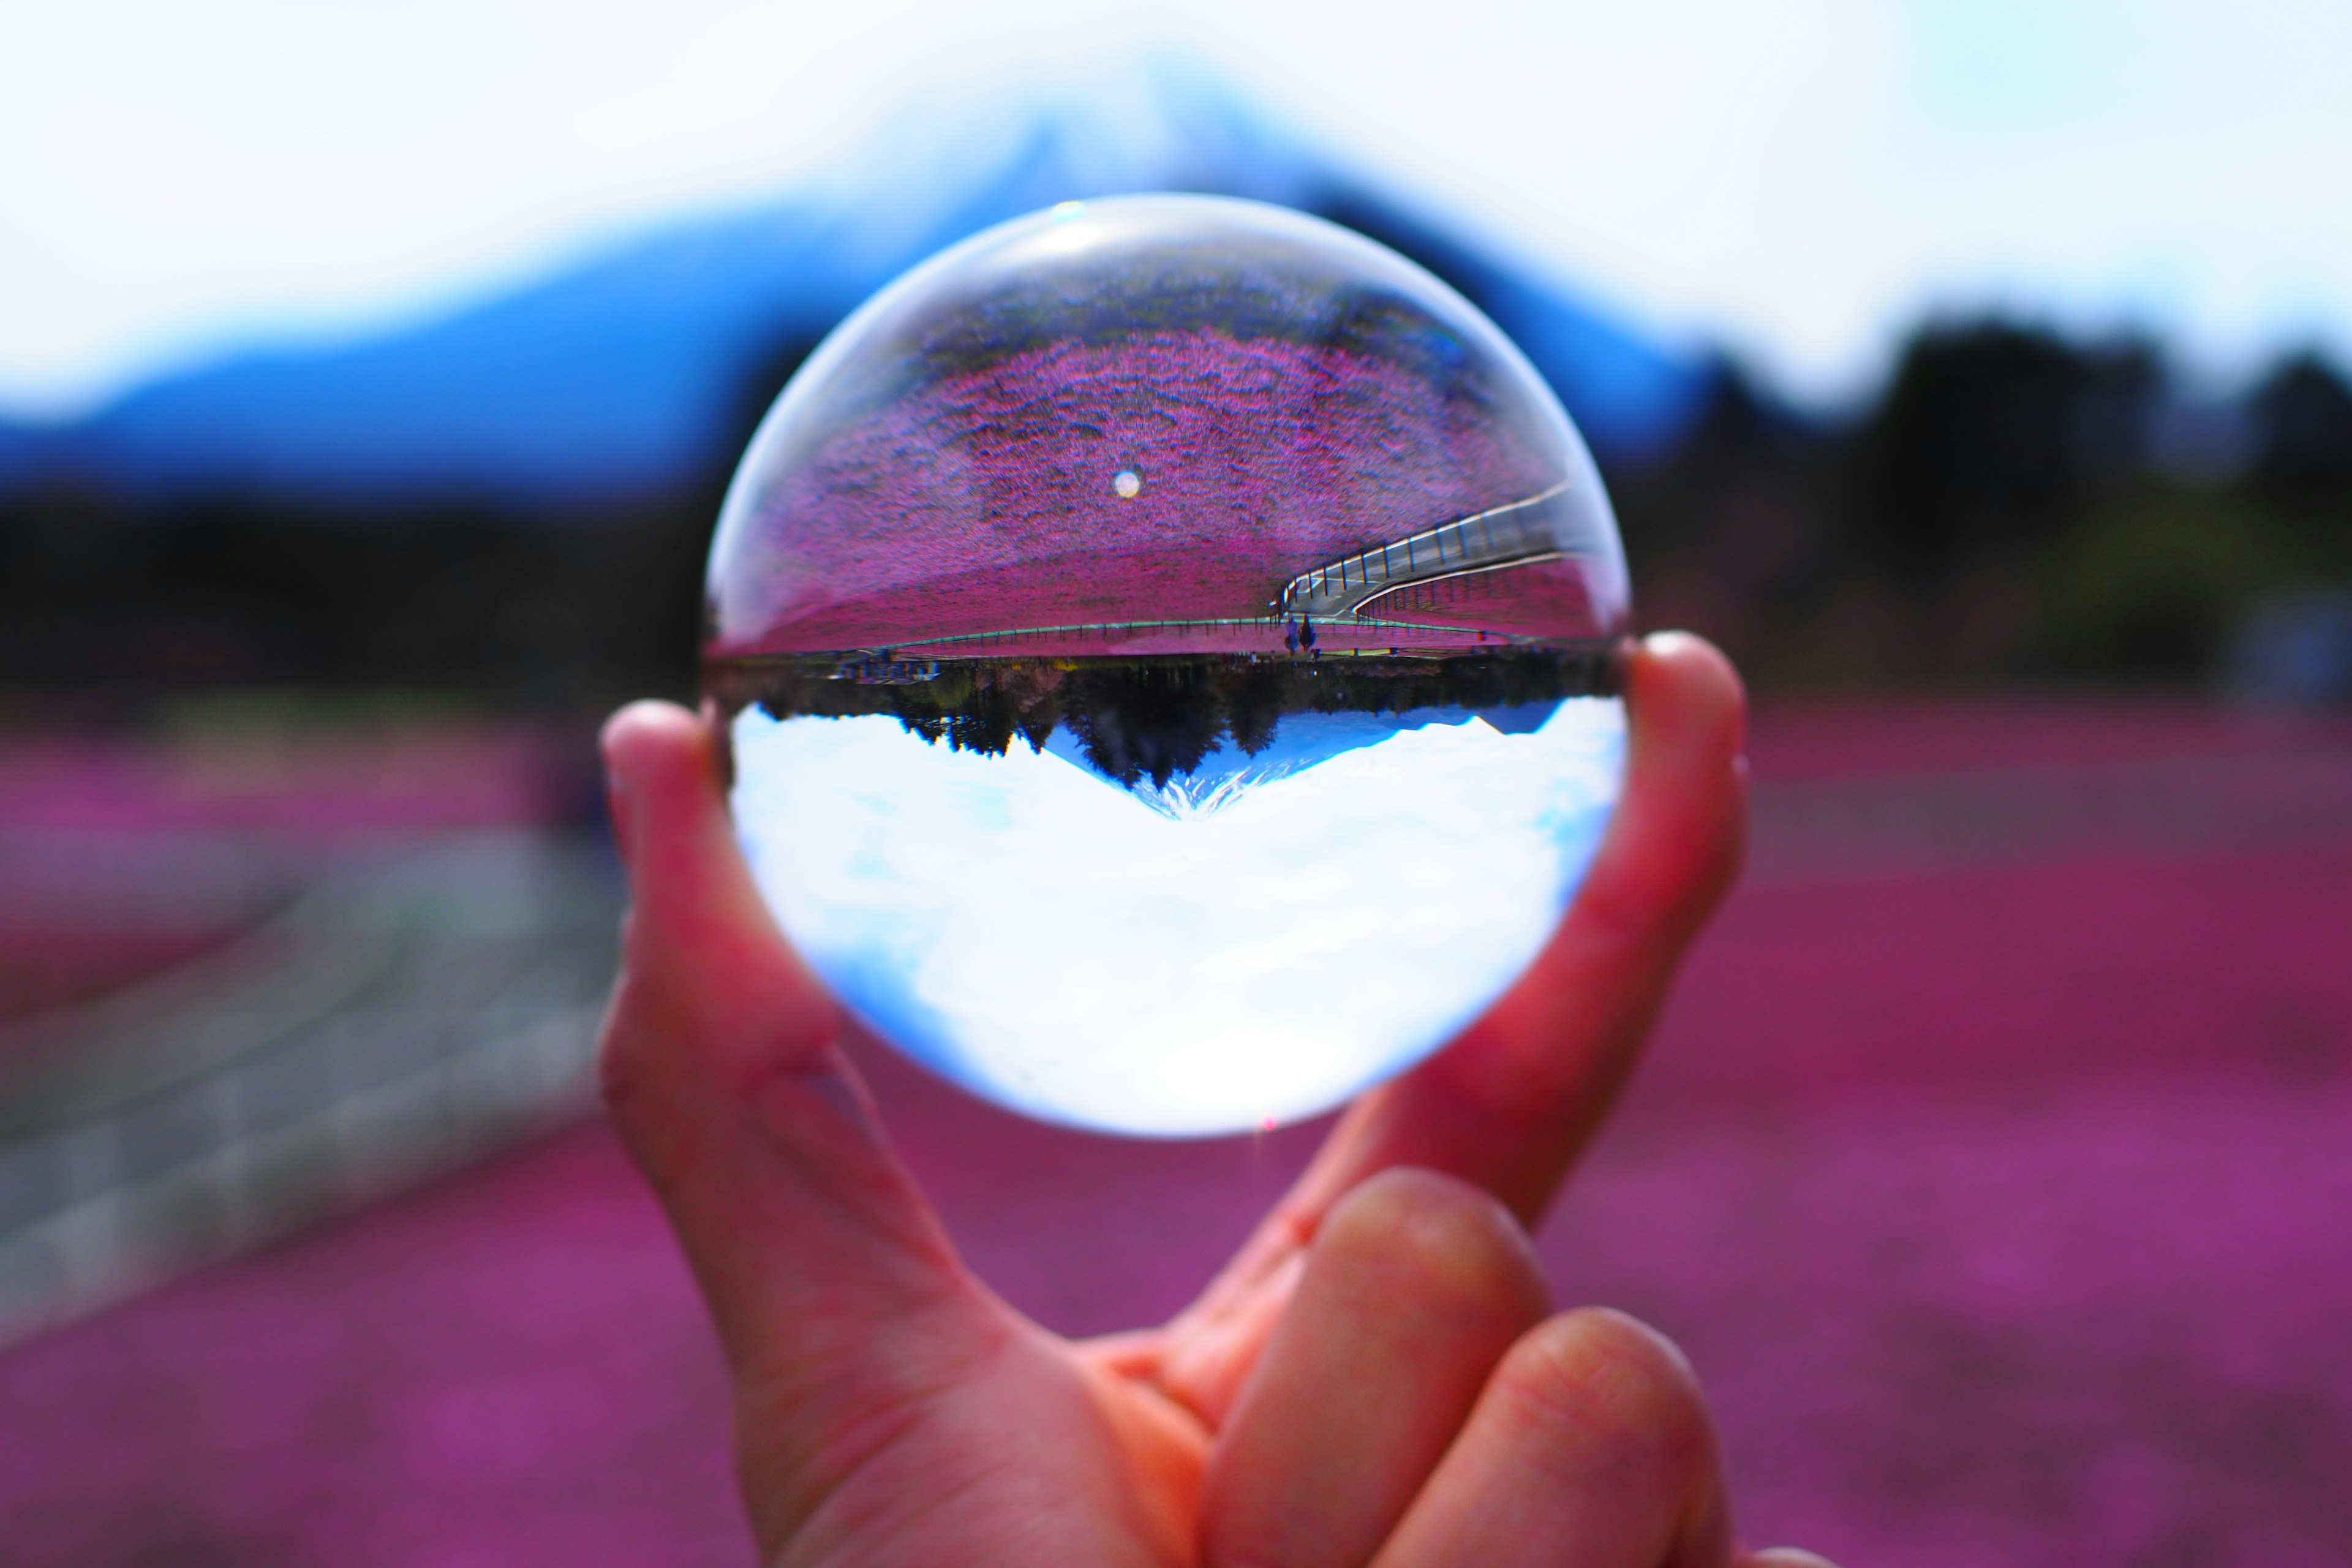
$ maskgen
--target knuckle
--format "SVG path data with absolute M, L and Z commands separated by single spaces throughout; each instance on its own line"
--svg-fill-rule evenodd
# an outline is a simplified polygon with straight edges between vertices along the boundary
M 1317 1250 L 1385 1286 L 1406 1281 L 1424 1291 L 1480 1299 L 1541 1289 L 1529 1242 L 1515 1219 L 1494 1196 L 1466 1182 L 1429 1170 L 1395 1167 L 1360 1183 L 1328 1216 L 1315 1244 Z
M 1508 1402 L 1511 1416 L 1539 1444 L 1663 1479 L 1676 1489 L 1703 1473 L 1713 1460 L 1715 1436 L 1689 1365 L 1669 1341 L 1632 1318 L 1606 1309 L 1584 1309 L 1549 1318 L 1514 1344 L 1496 1373 L 1496 1384 Z

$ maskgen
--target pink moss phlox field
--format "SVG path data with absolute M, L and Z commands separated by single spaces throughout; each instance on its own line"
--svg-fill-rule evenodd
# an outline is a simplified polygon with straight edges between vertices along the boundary
M 1368 619 L 1477 628 L 1495 633 L 1538 637 L 1598 635 L 1599 631 L 1582 567 L 1573 560 L 1560 559 L 1505 567 L 1409 585 L 1361 605 L 1357 614 Z
M 1346 554 L 1535 493 L 1559 479 L 1554 458 L 1514 438 L 1514 426 L 1395 363 L 1334 346 L 1210 331 L 1150 333 L 1099 344 L 1061 341 L 936 380 L 836 434 L 777 481 L 743 559 L 753 596 L 727 613 L 715 654 L 801 652 L 887 645 L 920 637 L 1108 620 L 1219 618 L 1262 615 L 1288 576 Z M 1141 480 L 1132 499 L 1113 489 L 1121 470 Z M 1585 602 L 1573 572 L 1561 572 L 1569 597 Z
M 2352 782 L 2317 803 L 2304 840 L 2229 850 L 2189 839 L 2123 852 L 2040 841 L 2031 857 L 1975 864 L 1932 857 L 1873 871 L 1794 863 L 1770 795 L 1797 784 L 1940 780 L 1963 816 L 1970 778 L 2000 771 L 2062 793 L 2118 768 L 2215 763 L 2217 813 L 2251 813 L 2313 763 L 2352 758 L 2352 728 L 2158 703 L 1917 699 L 1760 707 L 1749 747 L 1759 786 L 1759 866 L 1694 952 L 1622 1110 L 1570 1186 L 1540 1244 L 1562 1304 L 1609 1303 L 1646 1317 L 1688 1351 L 1716 1400 L 1742 1535 L 1880 1568 L 2078 1568 L 2084 1563 L 2342 1568 L 2352 1549 L 2352 1164 L 2342 1153 L 2352 1114 Z M 516 1153 L 0 1352 L 0 1559 L 13 1568 L 164 1563 L 742 1568 L 754 1558 L 731 1483 L 727 1387 L 707 1318 L 650 1193 L 601 1123 Z M 974 1270 L 1013 1303 L 1073 1333 L 1159 1322 L 1182 1304 L 1310 1154 L 1319 1126 L 1200 1144 L 1113 1142 L 1015 1120 L 877 1050 L 853 1046 L 895 1135 Z

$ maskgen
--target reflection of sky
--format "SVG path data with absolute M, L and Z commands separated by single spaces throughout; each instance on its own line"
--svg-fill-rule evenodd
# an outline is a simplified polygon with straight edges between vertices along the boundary
M 756 879 L 812 963 L 845 1001 L 918 1058 L 989 1097 L 1045 1118 L 1152 1135 L 1223 1131 L 1314 1113 L 1408 1064 L 1477 1015 L 1534 956 L 1562 910 L 1604 828 L 1622 775 L 1622 710 L 1614 700 L 1578 699 L 1532 731 L 1508 735 L 1482 720 L 1401 730 L 1365 715 L 1311 716 L 1361 721 L 1364 741 L 1244 791 L 1213 813 L 1178 821 L 1053 752 L 990 757 L 928 744 L 887 717 L 777 721 L 751 708 L 735 720 L 737 824 Z M 1341 731 L 1306 723 L 1288 742 L 1301 759 Z

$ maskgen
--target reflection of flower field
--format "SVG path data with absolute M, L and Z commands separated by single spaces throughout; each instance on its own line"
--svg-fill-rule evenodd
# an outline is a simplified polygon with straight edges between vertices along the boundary
M 168 744 L 94 739 L 0 737 L 0 1021 L 91 996 L 231 940 L 281 906 L 324 868 L 349 864 L 396 843 L 578 815 L 592 777 L 572 747 L 547 736 L 483 724 L 353 723 L 351 711 L 306 726 L 286 713 L 273 729 L 265 710 L 215 733 L 195 727 Z
M 1265 573 L 1252 576 L 1234 552 L 1164 552 L 1005 563 L 898 585 L 821 605 L 742 652 L 811 652 L 901 647 L 934 639 L 1024 629 L 1150 620 L 1225 619 L 1268 616 Z M 1518 636 L 1569 637 L 1589 635 L 1593 618 L 1580 572 L 1571 563 L 1555 562 L 1510 568 L 1395 592 L 1362 607 L 1361 619 Z M 1278 623 L 1264 630 L 1202 631 L 1153 640 L 1150 651 L 1272 651 L 1282 640 Z M 1325 627 L 1326 646 L 1375 647 L 1429 639 L 1334 624 Z
M 1262 614 L 1290 577 L 1322 563 L 1536 492 L 1557 481 L 1558 454 L 1532 449 L 1522 432 L 1394 364 L 1334 348 L 1202 334 L 1087 346 L 1062 343 L 938 383 L 832 435 L 761 497 L 757 517 L 719 585 L 721 642 L 733 654 L 889 646 L 921 637 L 1085 622 L 1234 617 Z M 1118 472 L 1140 476 L 1132 498 L 1113 485 Z
M 1591 601 L 1580 569 L 1572 561 L 1559 560 L 1504 567 L 1402 588 L 1362 605 L 1358 614 L 1367 618 L 1473 627 L 1494 633 L 1534 637 L 1588 636 L 1605 628 L 1595 627 Z

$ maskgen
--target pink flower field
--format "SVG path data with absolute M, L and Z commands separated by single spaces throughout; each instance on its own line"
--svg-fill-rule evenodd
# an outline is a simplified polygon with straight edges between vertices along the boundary
M 1767 709 L 1756 724 L 1759 831 L 1752 873 L 1696 952 L 1633 1093 L 1540 1238 L 1560 1300 L 1624 1306 L 1677 1337 L 1714 1391 L 1747 1535 L 1808 1544 L 1854 1568 L 2076 1568 L 2086 1563 L 2340 1568 L 2352 1552 L 2352 730 L 2158 704 L 1986 702 Z M 0 1352 L 0 1538 L 20 1568 L 143 1564 L 749 1565 L 730 1479 L 722 1384 L 708 1329 L 654 1205 L 604 1129 L 589 1125 Z M 1191 1146 L 1102 1141 L 1008 1120 L 871 1049 L 861 1051 L 887 1116 L 976 1268 L 1046 1323 L 1082 1333 L 1147 1321 L 1179 1305 L 1306 1156 L 1316 1128 Z
M 1236 618 L 1264 615 L 1289 577 L 1331 560 L 1534 493 L 1559 480 L 1559 454 L 1538 449 L 1517 424 L 1456 400 L 1391 363 L 1332 348 L 1200 332 L 1091 346 L 1063 342 L 924 387 L 839 428 L 754 488 L 716 581 L 719 656 L 899 646 L 922 637 L 1108 621 Z M 1554 574 L 1546 596 L 1518 595 L 1522 614 L 1559 614 L 1559 636 L 1590 635 L 1593 615 L 1574 574 Z M 1113 486 L 1119 472 L 1136 476 L 1131 498 Z

